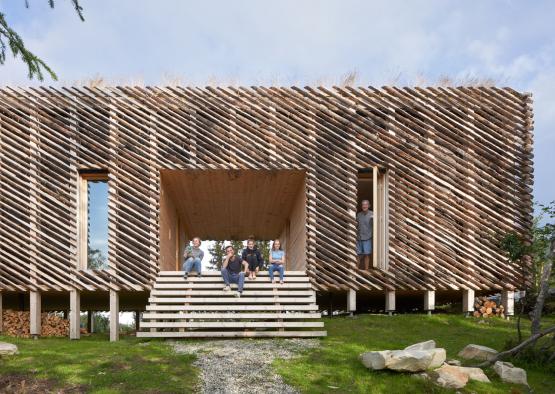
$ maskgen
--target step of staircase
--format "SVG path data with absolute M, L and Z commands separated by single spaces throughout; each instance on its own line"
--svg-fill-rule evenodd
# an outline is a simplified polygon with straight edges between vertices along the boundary
M 256 280 L 246 280 L 242 297 L 236 297 L 237 285 L 233 284 L 230 291 L 223 291 L 224 284 L 219 271 L 205 271 L 200 278 L 193 272 L 186 281 L 182 271 L 160 271 L 150 294 L 146 311 L 142 314 L 137 337 L 197 338 L 206 337 L 222 338 L 227 337 L 319 337 L 327 335 L 316 302 L 316 294 L 304 271 L 286 271 L 284 284 L 274 284 L 270 282 L 267 271 L 260 272 Z

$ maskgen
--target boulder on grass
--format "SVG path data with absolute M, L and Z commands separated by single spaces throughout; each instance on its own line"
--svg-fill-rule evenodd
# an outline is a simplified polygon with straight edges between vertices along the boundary
M 408 346 L 403 350 L 388 350 L 367 352 L 360 354 L 359 358 L 366 367 L 373 370 L 389 369 L 398 371 L 415 372 L 424 371 L 431 368 L 436 368 L 442 365 L 446 359 L 446 351 L 442 348 L 435 348 L 435 341 L 432 340 Z
M 428 341 L 417 343 L 406 347 L 404 350 L 428 350 L 436 348 L 436 342 L 433 340 L 428 340 Z
M 359 357 L 365 367 L 374 370 L 380 370 L 386 368 L 386 365 L 391 356 L 392 351 L 388 350 L 383 351 L 374 351 L 362 353 Z
M 514 365 L 508 362 L 497 361 L 494 365 L 493 370 L 498 374 L 502 381 L 510 383 L 528 385 L 526 371 L 521 368 L 514 367 Z
M 459 368 L 462 372 L 467 374 L 469 378 L 469 380 L 472 380 L 481 382 L 490 383 L 490 381 L 486 374 L 485 374 L 481 368 L 473 367 L 460 367 L 460 366 L 456 368 Z
M 9 343 L 4 342 L 0 342 L 0 356 L 5 355 L 11 355 L 16 354 L 18 353 L 18 349 L 16 345 Z
M 428 368 L 436 368 L 442 366 L 446 359 L 446 350 L 443 348 L 435 348 L 428 350 L 433 353 L 432 358 L 432 360 Z
M 440 368 L 436 369 L 432 374 L 432 377 L 435 383 L 440 386 L 446 388 L 459 389 L 464 387 L 467 383 L 469 379 L 469 375 L 463 371 L 460 370 L 460 367 L 453 366 L 445 364 Z
M 495 357 L 498 353 L 496 350 L 485 346 L 477 345 L 473 344 L 469 344 L 462 350 L 457 355 L 465 359 L 480 360 L 485 361 L 490 360 Z
M 391 352 L 391 357 L 386 365 L 388 369 L 399 371 L 416 372 L 425 371 L 431 363 L 433 358 L 433 353 L 428 350 L 396 350 Z

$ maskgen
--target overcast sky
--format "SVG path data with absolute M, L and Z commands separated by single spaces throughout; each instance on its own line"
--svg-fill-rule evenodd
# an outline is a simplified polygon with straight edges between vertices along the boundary
M 60 82 L 44 81 L 46 85 L 75 84 L 99 77 L 112 84 L 157 84 L 176 83 L 197 85 L 216 84 L 277 84 L 281 85 L 336 84 L 349 72 L 356 71 L 359 85 L 432 85 L 445 76 L 457 81 L 472 79 L 492 79 L 500 86 L 510 86 L 520 91 L 532 92 L 534 96 L 535 128 L 535 200 L 545 202 L 555 199 L 555 23 L 555 1 L 360 1 L 247 1 L 133 1 L 81 0 L 86 21 L 81 23 L 67 0 L 57 0 L 55 10 L 48 9 L 47 0 L 29 0 L 30 9 L 25 9 L 25 0 L 0 0 L 0 10 L 23 38 L 28 47 L 47 62 L 58 74 Z M 0 84 L 29 85 L 25 69 L 19 60 L 10 59 L 0 69 Z

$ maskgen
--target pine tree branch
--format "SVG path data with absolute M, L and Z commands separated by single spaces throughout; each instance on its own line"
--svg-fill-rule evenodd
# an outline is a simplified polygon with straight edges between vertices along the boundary
M 29 79 L 37 78 L 40 82 L 44 80 L 44 72 L 48 74 L 53 80 L 57 80 L 57 76 L 53 70 L 40 58 L 26 48 L 22 38 L 11 28 L 7 22 L 4 14 L 0 12 L 0 65 L 4 65 L 6 60 L 6 52 L 9 48 L 14 58 L 21 57 L 21 59 L 26 65 L 28 69 L 28 75 Z M 73 6 L 81 21 L 84 21 L 83 10 L 78 0 L 71 0 Z M 54 0 L 48 0 L 48 3 L 51 8 L 54 8 Z M 29 9 L 29 1 L 25 0 L 25 6 Z
M 4 65 L 6 58 L 6 51 L 8 45 L 14 57 L 20 56 L 22 60 L 28 67 L 28 75 L 29 79 L 33 79 L 35 76 L 40 81 L 44 80 L 43 70 L 47 72 L 53 80 L 57 80 L 57 77 L 53 70 L 41 59 L 28 50 L 27 50 L 21 37 L 7 24 L 4 13 L 0 13 L 0 65 Z M 5 41 L 7 41 L 7 47 Z

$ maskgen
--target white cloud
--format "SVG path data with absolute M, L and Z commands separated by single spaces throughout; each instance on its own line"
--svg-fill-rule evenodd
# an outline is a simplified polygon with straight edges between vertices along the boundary
M 18 15 L 14 22 L 29 46 L 52 66 L 60 76 L 61 84 L 71 84 L 102 75 L 108 82 L 157 84 L 167 80 L 169 75 L 185 84 L 205 84 L 210 80 L 224 84 L 336 84 L 343 74 L 356 69 L 362 85 L 411 84 L 423 79 L 431 84 L 445 75 L 461 81 L 469 76 L 481 79 L 494 79 L 498 84 L 533 93 L 536 122 L 536 150 L 537 175 L 535 191 L 538 198 L 545 201 L 555 196 L 549 152 L 555 150 L 555 91 L 554 26 L 555 2 L 543 1 L 531 2 L 497 1 L 473 3 L 435 0 L 423 2 L 329 1 L 287 1 L 273 2 L 249 1 L 161 2 L 121 0 L 116 2 L 106 0 L 84 1 L 86 23 L 80 22 L 69 5 L 59 1 L 55 10 L 46 12 L 46 6 L 33 3 L 30 11 L 17 11 L 14 3 L 0 2 L 8 17 Z M 26 71 L 19 61 L 10 60 L 1 70 L 3 84 L 27 84 Z

